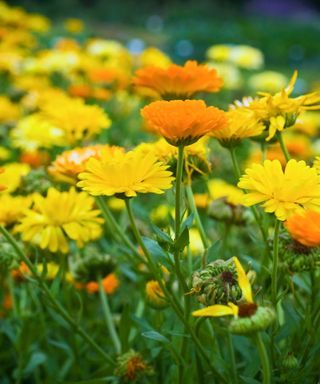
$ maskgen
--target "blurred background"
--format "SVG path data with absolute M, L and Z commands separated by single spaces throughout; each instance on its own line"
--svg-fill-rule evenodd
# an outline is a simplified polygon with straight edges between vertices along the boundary
M 308 78 L 318 76 L 320 64 L 320 0 L 238 0 L 234 1 L 194 0 L 123 0 L 116 1 L 96 0 L 57 0 L 53 1 L 33 0 L 15 0 L 7 2 L 10 6 L 23 6 L 27 11 L 41 13 L 49 17 L 58 23 L 67 18 L 81 18 L 86 24 L 88 32 L 93 36 L 97 35 L 109 39 L 117 39 L 127 46 L 131 52 L 138 52 L 151 45 L 160 48 L 170 55 L 176 63 L 181 63 L 190 58 L 204 61 L 207 48 L 215 44 L 245 44 L 261 49 L 265 56 L 265 67 L 289 74 L 296 68 L 303 72 L 303 76 Z

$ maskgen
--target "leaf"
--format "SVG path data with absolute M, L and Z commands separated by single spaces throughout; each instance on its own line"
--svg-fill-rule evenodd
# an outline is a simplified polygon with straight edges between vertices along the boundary
M 151 224 L 151 226 L 156 235 L 158 240 L 165 243 L 172 245 L 173 243 L 173 241 L 171 237 L 165 232 L 160 229 L 160 228 L 153 224 Z
M 147 338 L 150 339 L 161 342 L 162 343 L 166 344 L 170 343 L 170 340 L 156 331 L 152 330 L 150 331 L 144 332 L 143 331 L 142 336 Z
M 189 229 L 191 228 L 193 223 L 194 217 L 193 213 L 191 213 L 181 225 L 180 232 L 181 230 L 181 234 L 185 229 L 185 228 L 189 228 Z
M 34 352 L 31 357 L 27 365 L 24 370 L 24 373 L 27 377 L 27 375 L 32 373 L 38 366 L 43 364 L 47 359 L 47 357 L 44 353 L 40 352 Z
M 165 266 L 168 268 L 171 268 L 173 264 L 173 259 L 170 255 L 169 253 L 162 249 L 160 245 L 154 240 L 149 238 L 143 237 L 143 241 L 153 258 L 156 262 Z
M 189 243 L 189 228 L 187 227 L 186 226 L 178 238 L 174 245 L 175 250 L 177 250 L 182 251 Z
M 209 263 L 219 258 L 220 249 L 222 242 L 221 240 L 217 240 L 216 242 L 211 245 L 208 249 L 207 258 L 207 262 Z

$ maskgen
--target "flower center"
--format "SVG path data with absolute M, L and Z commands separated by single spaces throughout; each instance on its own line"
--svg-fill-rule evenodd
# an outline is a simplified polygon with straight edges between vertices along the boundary
M 241 317 L 249 317 L 253 316 L 256 312 L 258 308 L 258 305 L 254 303 L 245 303 L 239 305 L 239 309 L 238 316 Z

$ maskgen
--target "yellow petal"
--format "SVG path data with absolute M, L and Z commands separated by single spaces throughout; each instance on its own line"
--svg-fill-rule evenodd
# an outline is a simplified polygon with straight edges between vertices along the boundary
M 243 295 L 245 299 L 248 303 L 253 303 L 252 292 L 251 286 L 248 278 L 246 274 L 237 257 L 233 257 L 233 260 L 235 264 L 237 270 L 238 280 L 239 285 L 242 291 Z
M 217 317 L 229 315 L 234 315 L 234 313 L 233 309 L 228 306 L 224 305 L 214 305 L 192 312 L 193 316 L 197 316 L 198 317 L 202 316 Z

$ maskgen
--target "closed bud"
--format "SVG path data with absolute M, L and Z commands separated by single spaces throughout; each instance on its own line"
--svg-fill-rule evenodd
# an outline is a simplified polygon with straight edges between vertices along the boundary
M 243 335 L 265 330 L 274 322 L 276 317 L 274 310 L 268 307 L 257 306 L 256 304 L 252 303 L 245 304 L 239 304 L 239 317 L 235 318 L 231 321 L 229 325 L 229 329 L 231 333 Z
M 168 307 L 168 303 L 162 290 L 158 282 L 154 280 L 152 280 L 147 282 L 145 290 L 146 294 L 146 299 L 148 304 L 155 309 L 163 309 L 167 307 Z
M 192 277 L 192 292 L 197 295 L 199 302 L 207 306 L 217 304 L 226 304 L 229 302 L 235 303 L 241 299 L 242 295 L 242 291 L 238 284 L 236 268 L 232 259 L 226 261 L 219 259 L 207 265 L 205 269 L 195 272 Z
M 293 353 L 288 353 L 282 361 L 282 367 L 289 370 L 296 368 L 298 368 L 299 364 L 298 360 L 297 359 L 294 355 Z

